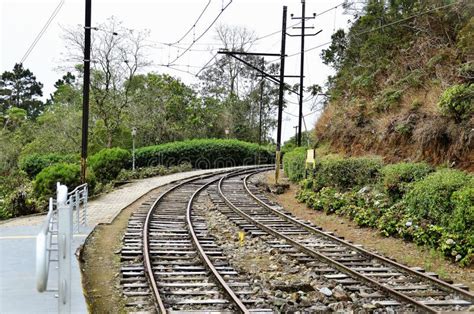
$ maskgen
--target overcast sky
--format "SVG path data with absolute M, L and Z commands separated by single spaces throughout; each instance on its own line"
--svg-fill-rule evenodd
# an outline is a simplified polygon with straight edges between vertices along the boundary
M 149 50 L 148 55 L 155 65 L 146 70 L 173 75 L 188 84 L 197 83 L 196 77 L 192 74 L 176 71 L 157 64 L 168 64 L 169 58 L 177 57 L 178 51 L 160 43 L 175 42 L 189 29 L 209 0 L 127 0 L 92 0 L 92 26 L 96 25 L 113 16 L 122 21 L 125 27 L 133 29 L 150 29 L 150 40 L 155 48 Z M 56 0 L 0 0 L 1 25 L 0 40 L 1 44 L 0 59 L 0 71 L 12 70 L 14 64 L 20 61 L 27 50 L 60 1 Z M 84 0 L 66 0 L 48 29 L 24 63 L 44 85 L 43 95 L 47 96 L 54 90 L 53 83 L 65 73 L 57 68 L 64 64 L 61 54 L 65 52 L 61 28 L 84 23 Z M 288 26 L 298 22 L 290 18 L 291 12 L 298 18 L 301 14 L 301 0 L 233 0 L 220 17 L 216 24 L 240 25 L 254 31 L 260 37 L 281 30 L 282 9 L 284 5 L 288 6 Z M 176 62 L 181 70 L 196 73 L 207 62 L 221 46 L 215 38 L 215 30 L 211 29 L 207 34 L 194 45 L 192 49 Z M 343 10 L 341 6 L 307 22 L 307 26 L 315 26 L 310 32 L 323 30 L 318 36 L 306 38 L 305 47 L 310 48 L 330 41 L 331 34 L 339 28 L 346 28 L 349 16 L 343 14 Z M 327 66 L 323 65 L 319 56 L 325 46 L 305 53 L 305 86 L 316 84 L 324 85 L 326 79 L 332 72 Z M 283 124 L 283 141 L 295 134 L 293 126 L 297 125 L 297 117 L 298 109 L 296 96 L 289 96 Z M 212 0 L 195 29 L 196 37 L 204 31 L 230 0 Z M 256 42 L 252 51 L 279 53 L 281 34 L 278 33 Z M 306 16 L 323 12 L 340 4 L 344 1 L 306 0 Z M 299 74 L 300 55 L 287 58 L 285 71 L 287 75 Z M 317 117 L 317 113 L 310 114 L 314 98 L 305 102 L 304 111 L 306 124 L 309 130 L 313 127 Z M 287 37 L 287 53 L 289 56 L 300 51 L 300 37 Z M 184 47 L 193 40 L 192 31 L 188 37 L 181 42 Z M 297 83 L 299 79 L 286 79 L 289 84 Z M 298 34 L 300 30 L 290 30 L 289 33 Z M 269 56 L 266 60 L 275 60 Z

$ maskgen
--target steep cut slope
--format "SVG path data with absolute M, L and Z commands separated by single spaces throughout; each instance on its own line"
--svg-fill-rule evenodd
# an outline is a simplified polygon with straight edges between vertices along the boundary
M 332 36 L 332 45 L 321 54 L 323 61 L 336 69 L 337 74 L 329 79 L 329 101 L 315 128 L 316 139 L 320 142 L 328 142 L 333 150 L 350 155 L 380 154 L 389 162 L 425 160 L 433 164 L 445 164 L 474 172 L 474 3 L 470 1 L 439 1 L 435 0 L 417 1 L 402 0 L 382 1 L 369 0 L 347 34 L 340 30 Z

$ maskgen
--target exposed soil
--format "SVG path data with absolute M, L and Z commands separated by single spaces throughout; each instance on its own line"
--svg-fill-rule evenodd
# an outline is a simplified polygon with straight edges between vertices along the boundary
M 81 256 L 81 261 L 82 281 L 88 307 L 90 313 L 126 313 L 125 304 L 120 283 L 120 251 L 122 244 L 122 238 L 126 229 L 130 215 L 147 199 L 152 195 L 157 193 L 157 189 L 146 194 L 137 200 L 131 205 L 126 208 L 115 218 L 111 224 L 102 224 L 98 225 L 87 239 L 85 243 Z
M 365 248 L 395 260 L 406 265 L 413 267 L 421 267 L 428 271 L 437 273 L 442 279 L 451 280 L 456 283 L 461 283 L 469 287 L 472 292 L 474 289 L 474 266 L 466 268 L 460 267 L 446 260 L 440 253 L 436 252 L 432 249 L 418 246 L 413 243 L 406 242 L 400 239 L 382 236 L 376 230 L 368 228 L 361 228 L 347 218 L 336 215 L 329 215 L 325 213 L 309 209 L 305 204 L 299 203 L 296 199 L 296 194 L 298 191 L 298 186 L 294 184 L 290 184 L 289 188 L 284 193 L 277 195 L 269 195 L 270 198 L 277 202 L 287 210 L 300 217 L 310 221 L 326 230 L 333 232 L 349 241 L 363 245 Z M 266 177 L 268 183 L 274 182 L 273 172 L 267 172 Z

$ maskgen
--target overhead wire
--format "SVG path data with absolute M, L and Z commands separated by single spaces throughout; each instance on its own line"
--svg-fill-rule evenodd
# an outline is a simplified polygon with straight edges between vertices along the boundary
M 189 29 L 180 39 L 173 43 L 170 43 L 170 45 L 174 45 L 180 43 L 193 29 L 195 30 L 196 25 L 199 21 L 209 6 L 212 0 L 208 0 L 208 2 L 201 12 L 196 20 L 193 24 Z
M 399 20 L 377 27 L 348 36 L 348 38 L 352 38 L 358 36 L 389 27 L 406 21 L 420 16 L 426 14 L 448 7 L 452 6 L 459 3 L 459 1 L 455 1 L 455 2 L 441 6 L 430 9 L 419 13 Z M 313 47 L 304 50 L 304 52 L 308 52 L 319 48 L 328 45 L 332 43 L 332 41 L 328 41 L 328 42 L 323 43 Z M 302 53 L 300 52 L 296 53 L 285 56 L 288 58 L 299 55 Z M 268 62 L 275 62 L 281 59 L 277 58 Z
M 174 60 L 169 63 L 172 64 L 178 60 L 186 53 L 191 49 L 195 42 L 196 42 L 204 36 L 211 28 L 219 18 L 222 14 L 228 7 L 232 2 L 234 0 L 230 0 L 226 5 L 222 7 L 221 11 L 219 13 L 216 17 L 204 31 L 194 40 L 193 41 L 182 53 L 178 54 L 178 55 Z
M 48 28 L 51 23 L 57 15 L 62 7 L 64 3 L 65 0 L 61 0 L 54 10 L 53 11 L 41 30 L 40 31 L 28 49 L 23 56 L 20 62 L 22 65 L 24 62 L 28 57 L 34 48 Z

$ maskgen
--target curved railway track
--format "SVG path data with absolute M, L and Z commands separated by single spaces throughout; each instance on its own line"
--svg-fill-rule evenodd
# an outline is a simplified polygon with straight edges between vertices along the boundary
M 197 208 L 199 194 L 211 184 L 216 182 L 225 174 L 220 173 L 190 179 L 174 185 L 159 196 L 143 204 L 142 208 L 130 219 L 128 228 L 124 241 L 126 245 L 122 250 L 122 259 L 129 260 L 128 265 L 122 268 L 122 282 L 126 295 L 142 299 L 129 305 L 141 308 L 152 308 L 159 313 L 194 310 L 210 312 L 239 312 L 244 313 L 257 312 L 261 313 L 272 311 L 254 307 L 258 300 L 253 297 L 248 280 L 232 268 L 222 251 L 208 233 L 206 225 Z M 150 296 L 153 297 L 153 304 L 146 304 Z M 239 170 L 238 173 L 248 173 L 249 170 Z M 143 264 L 138 263 L 142 260 Z
M 249 183 L 249 179 L 261 169 L 249 174 L 241 174 L 237 173 L 224 176 L 219 181 L 217 189 L 219 196 L 230 210 L 223 211 L 229 218 L 252 234 L 257 235 L 269 234 L 275 238 L 270 244 L 284 252 L 289 252 L 297 256 L 303 261 L 317 260 L 321 263 L 318 271 L 322 272 L 327 280 L 333 280 L 349 289 L 370 291 L 364 294 L 381 306 L 399 307 L 404 306 L 403 311 L 407 310 L 433 313 L 458 310 L 465 311 L 474 301 L 474 295 L 456 286 L 447 283 L 421 271 L 404 266 L 382 256 L 375 254 L 323 231 L 311 224 L 298 219 L 294 217 L 279 206 L 270 202 L 258 189 Z M 214 201 L 219 202 L 214 195 Z

